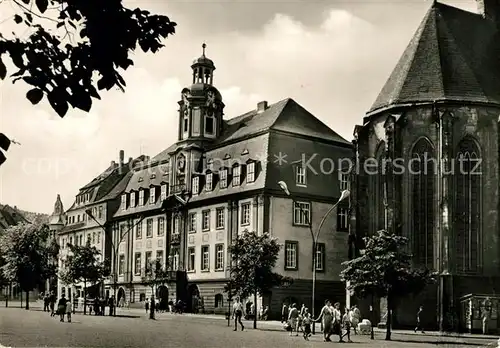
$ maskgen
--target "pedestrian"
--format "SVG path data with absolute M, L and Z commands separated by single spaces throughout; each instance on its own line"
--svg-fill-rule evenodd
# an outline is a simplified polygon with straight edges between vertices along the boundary
M 73 307 L 72 303 L 71 298 L 68 298 L 68 300 L 66 304 L 66 314 L 68 323 L 71 323 L 72 313 L 72 307 Z
M 263 321 L 267 321 L 268 317 L 269 307 L 266 305 L 264 308 L 261 318 Z
M 333 325 L 332 323 L 333 334 L 335 334 L 339 336 L 339 343 L 345 342 L 343 341 L 342 330 L 342 315 L 340 309 L 340 303 L 338 302 L 334 304 L 333 313 Z
M 107 303 L 106 298 L 105 300 L 104 298 L 100 300 L 100 315 L 104 316 L 105 315 L 105 311 L 106 303 Z
M 421 315 L 423 311 L 423 306 L 420 306 L 418 312 L 417 310 L 416 322 L 416 326 L 414 330 L 415 334 L 417 331 L 417 330 L 421 330 L 421 333 L 425 333 L 423 328 L 422 326 L 421 319 Z
M 343 315 L 342 322 L 343 326 L 346 331 L 346 333 L 342 335 L 341 339 L 346 336 L 347 336 L 348 341 L 346 341 L 350 343 L 352 342 L 350 338 L 351 317 L 350 312 L 351 314 L 351 310 L 348 308 L 345 309 L 345 314 Z
M 43 311 L 45 312 L 49 312 L 49 296 L 46 292 L 43 297 L 44 307 Z
M 281 323 L 283 323 L 288 320 L 289 311 L 288 304 L 286 303 L 284 303 L 282 309 L 282 316 Z
M 57 306 L 57 314 L 59 314 L 61 323 L 62 322 L 64 322 L 64 317 L 66 313 L 66 307 L 67 301 L 64 294 L 63 294 L 59 300 Z
M 298 320 L 299 312 L 297 308 L 295 303 L 293 303 L 290 307 L 289 312 L 289 316 L 288 318 L 289 324 L 291 328 L 290 332 L 290 336 L 292 336 L 294 331 L 296 332 L 296 336 L 298 336 Z
M 150 305 L 148 297 L 147 299 L 146 297 L 144 305 L 146 313 L 146 315 L 149 311 L 149 307 Z
M 309 340 L 309 338 L 311 335 L 311 325 L 312 319 L 310 313 L 309 313 L 307 308 L 304 308 L 302 320 L 303 332 L 303 336 L 305 340 Z
M 488 334 L 489 328 L 489 322 L 491 318 L 491 313 L 490 308 L 491 304 L 489 301 L 489 299 L 488 299 L 484 301 L 484 305 L 482 313 L 482 329 L 483 335 L 484 335 Z
M 237 331 L 237 328 L 238 322 L 241 326 L 241 331 L 244 331 L 244 326 L 241 320 L 244 314 L 243 311 L 243 304 L 241 303 L 239 298 L 236 298 L 233 307 L 233 315 L 235 326 L 234 331 Z
M 95 315 L 100 315 L 100 300 L 99 296 L 96 296 L 96 297 L 93 304 L 94 310 Z
M 49 299 L 50 313 L 51 317 L 55 316 L 55 310 L 56 296 L 52 290 L 49 297 Z
M 321 311 L 319 316 L 315 321 L 317 322 L 321 320 L 322 320 L 324 341 L 326 342 L 330 342 L 331 341 L 330 337 L 332 333 L 333 313 L 333 308 L 331 307 L 331 303 L 329 300 L 325 300 L 325 304 Z
M 357 327 L 360 321 L 360 312 L 356 305 L 353 305 L 350 312 L 351 322 L 351 326 L 353 329 L 355 335 L 357 335 Z
M 109 304 L 108 302 L 109 308 L 109 315 L 112 316 L 114 315 L 115 307 L 115 300 L 114 295 L 112 295 L 109 300 Z

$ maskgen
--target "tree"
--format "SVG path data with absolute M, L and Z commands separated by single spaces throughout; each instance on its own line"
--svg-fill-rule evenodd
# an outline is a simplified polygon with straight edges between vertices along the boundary
M 245 298 L 253 295 L 256 310 L 257 295 L 263 295 L 269 292 L 273 287 L 280 286 L 291 283 L 291 279 L 273 272 L 280 250 L 280 245 L 277 240 L 266 233 L 259 236 L 256 232 L 245 232 L 237 238 L 234 244 L 229 247 L 230 254 L 232 255 L 233 261 L 231 268 L 231 278 L 225 286 L 225 290 L 231 297 L 235 295 Z M 257 316 L 255 312 L 253 328 L 257 328 Z
M 363 298 L 368 296 L 387 297 L 387 305 L 386 340 L 391 340 L 391 330 L 392 312 L 396 307 L 399 299 L 411 294 L 418 294 L 430 283 L 434 282 L 434 276 L 428 269 L 412 268 L 412 255 L 405 251 L 408 241 L 406 237 L 400 236 L 381 230 L 375 235 L 364 239 L 366 247 L 364 253 L 360 257 L 343 263 L 345 268 L 341 273 L 341 280 L 350 282 L 349 290 L 358 297 Z
M 126 84 L 120 73 L 135 64 L 129 55 L 139 46 L 142 51 L 156 53 L 163 46 L 161 40 L 175 33 L 176 23 L 171 21 L 167 16 L 153 14 L 139 8 L 129 9 L 124 7 L 121 0 L 109 1 L 89 0 L 85 1 L 51 0 L 13 0 L 9 2 L 18 10 L 13 20 L 16 24 L 26 26 L 32 33 L 25 40 L 18 37 L 7 39 L 0 32 L 0 81 L 6 78 L 8 70 L 2 56 L 9 55 L 16 70 L 10 76 L 13 82 L 22 81 L 32 87 L 26 94 L 26 98 L 35 106 L 46 96 L 50 105 L 60 117 L 64 117 L 70 106 L 88 112 L 92 106 L 92 98 L 101 100 L 98 90 L 109 90 L 116 87 L 124 92 Z M 0 150 L 0 165 L 6 159 Z M 0 148 L 7 150 L 0 140 Z
M 64 267 L 60 274 L 60 277 L 63 282 L 67 284 L 75 284 L 81 282 L 84 284 L 84 316 L 86 312 L 87 284 L 93 285 L 103 280 L 107 271 L 107 266 L 105 263 L 97 260 L 101 253 L 98 249 L 90 245 L 90 241 L 88 240 L 85 246 L 79 246 L 68 244 L 70 251 L 63 263 Z
M 154 296 L 158 286 L 163 285 L 167 282 L 168 278 L 168 273 L 159 260 L 148 262 L 144 270 L 144 275 L 142 278 L 142 283 L 145 285 L 150 287 L 152 292 L 151 299 L 150 315 L 150 319 L 155 319 L 155 298 Z
M 46 245 L 50 234 L 49 229 L 47 225 L 32 224 L 20 224 L 18 225 L 9 227 L 0 238 L 0 252 L 4 260 L 1 269 L 4 277 L 10 282 L 17 282 L 20 287 L 26 294 L 26 309 L 29 310 L 29 292 L 43 284 L 48 279 L 56 274 L 56 267 L 51 261 L 54 257 L 53 250 Z

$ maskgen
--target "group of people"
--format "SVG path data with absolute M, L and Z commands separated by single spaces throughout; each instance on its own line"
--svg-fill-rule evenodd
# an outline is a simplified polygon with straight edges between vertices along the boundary
M 300 331 L 302 331 L 304 339 L 308 340 L 311 335 L 311 323 L 322 321 L 324 341 L 326 342 L 331 341 L 330 337 L 334 334 L 339 336 L 339 342 L 346 342 L 342 339 L 347 336 L 348 342 L 352 342 L 350 338 L 350 331 L 352 326 L 355 334 L 357 334 L 357 327 L 362 315 L 356 305 L 351 308 L 346 308 L 343 314 L 340 309 L 340 303 L 336 303 L 332 306 L 331 301 L 327 300 L 317 319 L 312 318 L 308 308 L 303 304 L 299 311 L 295 303 L 288 307 L 285 303 L 282 314 L 282 321 L 286 321 L 286 328 L 292 336 L 294 332 L 297 337 Z
M 44 308 L 44 312 L 49 312 L 51 317 L 55 317 L 56 315 L 60 315 L 60 321 L 63 322 L 66 315 L 68 322 L 71 322 L 72 305 L 70 300 L 66 299 L 64 293 L 61 297 L 57 302 L 57 309 L 55 308 L 56 300 L 56 296 L 52 290 L 48 295 L 47 293 L 43 296 Z

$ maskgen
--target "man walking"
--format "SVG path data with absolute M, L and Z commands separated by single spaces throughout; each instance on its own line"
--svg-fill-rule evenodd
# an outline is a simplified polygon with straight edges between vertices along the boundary
M 418 311 L 417 314 L 416 322 L 417 322 L 416 326 L 414 330 L 415 334 L 417 331 L 417 330 L 421 330 L 421 333 L 425 333 L 422 326 L 421 319 L 421 315 L 423 311 L 423 306 L 420 306 Z
M 243 325 L 241 320 L 243 315 L 244 315 L 243 310 L 243 306 L 239 298 L 236 298 L 235 302 L 233 306 L 233 317 L 235 321 L 235 326 L 234 331 L 237 331 L 237 328 L 238 322 L 241 326 L 241 331 L 245 330 L 244 329 L 244 325 Z

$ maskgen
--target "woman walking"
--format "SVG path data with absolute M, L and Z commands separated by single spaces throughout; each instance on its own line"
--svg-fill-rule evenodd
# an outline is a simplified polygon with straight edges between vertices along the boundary
M 73 305 L 71 299 L 72 298 L 69 298 L 66 304 L 66 314 L 68 323 L 71 323 L 72 313 L 72 309 Z
M 305 308 L 303 312 L 302 323 L 304 339 L 309 341 L 309 337 L 311 336 L 311 323 L 312 321 L 310 313 L 309 313 L 307 308 Z
M 298 329 L 299 329 L 298 325 L 298 321 L 299 313 L 295 303 L 293 303 L 290 307 L 288 320 L 291 328 L 290 332 L 290 336 L 292 336 L 294 331 L 296 332 L 296 336 L 298 336 Z
M 332 333 L 333 315 L 333 308 L 331 307 L 331 303 L 329 300 L 325 300 L 325 305 L 322 309 L 319 316 L 314 322 L 318 322 L 322 319 L 323 327 L 324 342 L 329 342 L 331 341 L 330 337 Z
M 61 298 L 59 299 L 57 307 L 57 312 L 60 316 L 60 322 L 64 322 L 64 318 L 66 313 L 66 309 L 67 301 L 64 294 L 63 294 Z
M 339 336 L 339 343 L 344 342 L 342 337 L 342 315 L 340 309 L 340 302 L 339 304 L 338 302 L 334 304 L 333 313 L 333 321 L 332 328 L 333 333 Z

